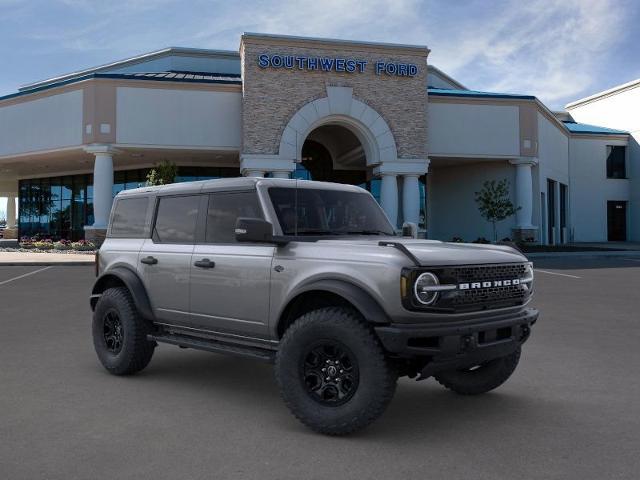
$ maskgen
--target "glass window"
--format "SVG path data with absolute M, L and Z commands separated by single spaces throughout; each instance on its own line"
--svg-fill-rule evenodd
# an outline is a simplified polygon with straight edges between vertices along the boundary
M 255 191 L 251 192 L 223 193 L 217 193 L 209 195 L 209 202 L 206 226 L 206 243 L 235 243 L 235 228 L 237 217 L 263 218 L 261 208 Z
M 135 198 L 118 199 L 114 208 L 113 220 L 111 225 L 110 236 L 126 237 L 131 238 L 142 238 L 144 234 L 144 230 L 149 202 L 148 197 L 139 197 Z
M 200 199 L 199 195 L 191 196 L 166 197 L 160 198 L 153 235 L 154 241 L 158 243 L 194 243 L 195 239 L 197 217 L 198 213 L 198 207 Z
M 607 146 L 607 178 L 614 179 L 622 179 L 626 178 L 626 146 Z
M 371 196 L 361 193 L 337 190 L 306 189 L 286 188 L 269 188 L 269 194 L 284 235 L 340 235 L 375 234 L 394 235 L 394 231 L 384 214 Z

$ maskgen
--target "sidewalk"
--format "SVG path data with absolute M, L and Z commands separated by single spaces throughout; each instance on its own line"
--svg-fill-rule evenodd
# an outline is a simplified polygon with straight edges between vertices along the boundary
M 0 252 L 0 266 L 39 266 L 62 265 L 70 266 L 75 265 L 94 265 L 94 254 L 75 254 L 53 253 L 17 252 Z

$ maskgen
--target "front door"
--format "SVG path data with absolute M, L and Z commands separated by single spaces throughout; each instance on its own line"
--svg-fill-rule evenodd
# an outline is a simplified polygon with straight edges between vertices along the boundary
M 271 267 L 275 246 L 267 244 L 235 243 L 235 226 L 237 217 L 263 218 L 256 190 L 244 192 L 223 192 L 210 194 L 207 212 L 204 243 L 196 245 L 192 257 L 190 301 L 192 327 L 222 333 L 228 333 L 250 337 L 268 338 L 270 278 Z
M 154 313 L 158 322 L 179 325 L 189 322 L 189 281 L 192 254 L 194 247 L 199 204 L 201 196 L 197 195 L 160 197 L 154 226 L 151 239 L 146 240 L 139 254 L 139 269 Z
M 627 219 L 627 202 L 623 201 L 607 201 L 607 208 L 608 238 L 608 241 L 627 241 L 626 225 Z

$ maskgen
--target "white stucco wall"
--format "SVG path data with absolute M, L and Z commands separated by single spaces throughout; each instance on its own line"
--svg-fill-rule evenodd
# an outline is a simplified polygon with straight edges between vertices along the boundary
M 511 200 L 515 203 L 514 187 L 515 183 L 515 167 L 505 161 L 497 161 L 467 162 L 461 161 L 460 166 L 432 167 L 429 172 L 430 180 L 428 187 L 428 199 L 429 221 L 428 232 L 429 238 L 444 240 L 450 240 L 455 236 L 461 237 L 466 241 L 472 241 L 482 236 L 491 241 L 493 236 L 491 224 L 481 217 L 475 199 L 475 192 L 480 190 L 485 180 L 501 180 L 506 178 L 510 185 Z M 515 216 L 498 223 L 498 240 L 512 236 L 511 228 L 515 225 Z
M 630 190 L 628 225 L 629 240 L 640 241 L 640 84 L 632 88 L 603 97 L 582 105 L 569 108 L 570 113 L 576 121 L 617 129 L 629 131 L 631 136 L 628 146 L 628 173 L 630 180 L 629 192 Z
M 625 141 L 594 138 L 578 138 L 572 137 L 570 147 L 570 162 L 571 168 L 570 199 L 572 207 L 570 214 L 575 242 L 596 242 L 607 241 L 607 200 L 630 201 L 630 181 L 623 179 L 606 179 L 606 145 L 626 145 Z
M 477 105 L 454 103 L 436 103 L 430 102 L 428 109 L 428 143 L 429 155 L 450 155 L 461 156 L 474 155 L 519 156 L 519 111 L 517 106 L 483 105 Z
M 6 106 L 0 106 L 0 156 L 32 152 L 78 145 L 82 143 L 82 136 L 83 94 L 81 89 Z
M 117 92 L 117 133 L 116 138 L 118 144 L 199 147 L 206 147 L 229 150 L 239 150 L 241 140 L 241 93 L 194 90 L 153 89 L 129 87 L 118 87 Z

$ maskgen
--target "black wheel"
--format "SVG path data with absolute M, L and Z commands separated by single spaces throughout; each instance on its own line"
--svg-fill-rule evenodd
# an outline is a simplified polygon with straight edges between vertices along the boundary
M 438 373 L 433 377 L 443 386 L 459 394 L 466 395 L 475 395 L 488 392 L 500 386 L 510 377 L 517 367 L 521 354 L 521 350 L 519 347 L 514 353 L 471 368 Z
M 139 314 L 129 292 L 126 288 L 112 288 L 106 290 L 97 302 L 94 312 L 92 326 L 94 348 L 103 366 L 111 373 L 117 375 L 126 375 L 135 373 L 145 368 L 151 359 L 154 351 L 155 343 L 147 341 L 148 325 Z
M 345 308 L 332 307 L 312 311 L 302 316 L 285 332 L 277 353 L 275 371 L 281 394 L 287 406 L 300 421 L 317 432 L 332 435 L 348 434 L 365 427 L 380 416 L 386 408 L 394 394 L 397 381 L 397 373 L 387 360 L 382 349 L 371 331 L 356 312 Z

